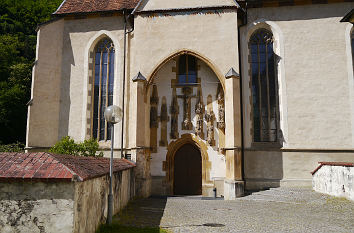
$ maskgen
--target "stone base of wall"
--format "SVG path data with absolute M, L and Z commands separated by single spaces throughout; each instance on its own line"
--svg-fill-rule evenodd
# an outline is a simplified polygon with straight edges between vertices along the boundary
M 244 181 L 228 180 L 225 179 L 224 184 L 224 199 L 227 200 L 235 200 L 236 198 L 244 196 Z
M 108 196 L 109 188 L 109 175 L 103 176 L 83 182 L 77 182 L 75 186 L 75 204 L 74 233 L 94 233 L 100 224 L 106 223 L 107 217 Z M 135 186 L 134 188 L 135 180 L 133 168 L 128 170 L 120 171 L 113 174 L 113 214 L 116 214 L 127 205 L 130 199 L 134 197 L 135 193 Z
M 244 156 L 245 190 L 258 190 L 283 186 L 290 187 L 312 187 L 312 180 L 311 171 L 318 165 L 318 161 L 341 161 L 354 162 L 354 153 L 346 152 L 321 151 L 317 152 L 307 151 L 296 151 L 292 152 L 286 151 L 256 151 L 246 150 Z

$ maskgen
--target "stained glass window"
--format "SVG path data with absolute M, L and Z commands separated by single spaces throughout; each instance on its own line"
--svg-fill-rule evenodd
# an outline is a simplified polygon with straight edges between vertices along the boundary
M 273 37 L 272 33 L 264 29 L 259 29 L 253 33 L 250 39 L 251 69 L 252 96 L 253 118 L 253 142 L 277 142 L 277 136 L 278 126 L 277 117 L 278 108 L 277 101 L 277 83 L 276 74 L 275 55 L 273 49 Z
M 197 62 L 195 57 L 194 56 L 186 55 L 182 55 L 179 57 L 178 64 L 178 85 L 193 85 L 197 84 Z
M 104 112 L 106 107 L 113 104 L 113 95 L 114 73 L 114 59 L 115 51 L 114 46 L 112 41 L 106 38 L 99 42 L 95 49 L 94 68 L 94 76 L 93 99 L 93 118 L 92 137 L 98 139 L 99 141 L 104 140 L 110 140 L 111 138 L 110 127 L 107 127 L 107 123 L 104 118 Z

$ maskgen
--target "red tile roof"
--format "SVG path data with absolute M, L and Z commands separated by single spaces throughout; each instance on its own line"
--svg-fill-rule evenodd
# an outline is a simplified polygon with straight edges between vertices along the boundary
M 38 153 L 0 153 L 0 181 L 83 181 L 108 174 L 109 174 L 109 166 L 110 162 L 109 158 L 80 157 L 68 155 L 59 155 L 43 152 Z M 135 167 L 134 163 L 125 159 L 114 159 L 113 173 Z
M 319 162 L 320 165 L 313 171 L 310 173 L 313 175 L 323 166 L 327 165 L 332 166 L 339 166 L 350 167 L 354 167 L 354 163 L 346 162 Z
M 52 13 L 55 15 L 71 14 L 78 13 L 88 13 L 97 12 L 116 11 L 126 9 L 133 9 L 138 4 L 139 0 L 64 0 L 62 4 L 59 7 L 56 12 Z

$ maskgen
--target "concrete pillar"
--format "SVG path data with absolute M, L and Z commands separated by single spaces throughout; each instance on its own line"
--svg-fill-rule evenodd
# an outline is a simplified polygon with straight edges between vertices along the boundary
M 136 195 L 140 197 L 146 197 L 150 196 L 151 192 L 151 185 L 150 162 L 150 151 L 146 144 L 145 135 L 145 130 L 147 130 L 145 122 L 145 96 L 146 80 L 140 73 L 135 77 L 133 78 L 133 82 L 131 92 L 131 102 L 132 114 L 130 118 L 131 123 L 129 128 L 131 133 L 130 142 L 132 156 L 132 160 L 136 162 L 135 174 L 136 184 Z
M 226 178 L 224 184 L 224 196 L 225 200 L 233 200 L 244 195 L 244 183 L 242 175 L 242 158 L 241 145 L 242 147 L 241 138 L 241 112 L 240 89 L 240 83 L 239 76 L 232 68 L 226 76 L 225 87 L 225 146 L 226 154 L 225 152 L 226 162 Z

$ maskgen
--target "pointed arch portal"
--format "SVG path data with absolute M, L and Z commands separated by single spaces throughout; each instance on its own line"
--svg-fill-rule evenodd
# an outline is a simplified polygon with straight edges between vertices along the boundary
M 177 150 L 174 157 L 174 178 L 175 176 L 173 187 L 173 194 L 178 195 L 202 195 L 202 165 L 201 152 L 197 147 L 190 143 L 186 143 Z
M 199 195 L 207 193 L 207 189 L 212 189 L 212 182 L 210 179 L 210 173 L 211 163 L 210 163 L 207 151 L 207 145 L 201 140 L 193 134 L 183 134 L 178 140 L 174 141 L 169 144 L 165 162 L 166 178 L 166 182 L 170 184 L 170 193 L 177 195 Z M 184 184 L 185 187 L 180 189 L 180 185 Z M 196 171 L 190 171 L 190 169 L 194 170 Z M 187 180 L 183 177 L 187 177 Z

